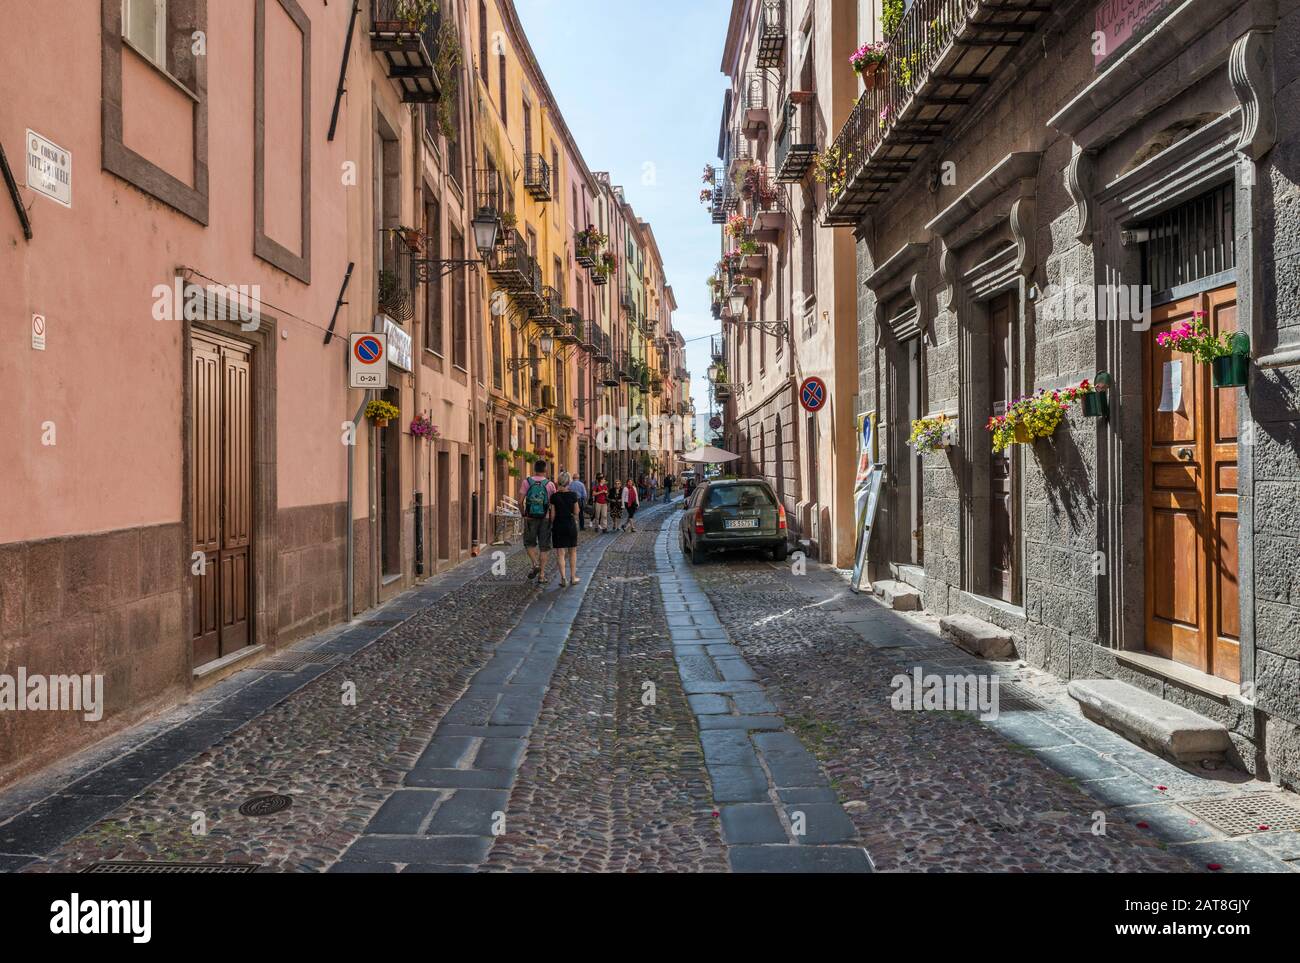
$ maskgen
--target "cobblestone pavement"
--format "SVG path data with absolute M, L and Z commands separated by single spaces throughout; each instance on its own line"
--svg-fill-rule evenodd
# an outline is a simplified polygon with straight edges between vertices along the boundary
M 1281 833 L 1246 850 L 1182 807 L 1185 802 L 1271 789 L 1235 771 L 1196 773 L 1160 759 L 1081 717 L 1054 678 L 1017 663 L 995 665 L 970 657 L 925 628 L 924 619 L 907 619 L 849 591 L 844 580 L 831 569 L 810 564 L 803 575 L 754 555 L 738 555 L 696 566 L 696 578 L 790 727 L 822 763 L 879 871 L 983 872 L 1002 871 L 1205 872 L 1212 870 L 1289 871 L 1300 856 L 1299 834 Z M 1003 703 L 999 719 L 985 723 L 969 712 L 897 711 L 890 704 L 895 676 L 911 674 L 919 666 L 925 674 L 998 674 Z

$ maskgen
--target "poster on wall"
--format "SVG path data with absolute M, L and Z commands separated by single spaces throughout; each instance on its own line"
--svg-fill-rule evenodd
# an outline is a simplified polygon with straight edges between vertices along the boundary
M 855 562 L 850 585 L 851 590 L 857 593 L 868 593 L 873 589 L 867 575 L 867 560 L 871 535 L 876 514 L 884 466 L 875 461 L 875 412 L 858 416 L 859 460 L 854 492 L 856 544 Z

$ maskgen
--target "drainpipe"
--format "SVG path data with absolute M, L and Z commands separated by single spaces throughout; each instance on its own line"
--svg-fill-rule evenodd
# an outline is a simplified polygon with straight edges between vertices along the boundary
M 354 504 L 354 468 L 356 441 L 356 430 L 362 418 L 371 393 L 368 391 L 364 393 L 362 402 L 353 420 L 352 444 L 348 445 L 347 484 L 346 555 L 347 574 L 346 581 L 347 608 L 346 617 L 347 621 L 351 621 L 355 613 L 355 592 L 354 585 L 355 549 L 353 508 Z

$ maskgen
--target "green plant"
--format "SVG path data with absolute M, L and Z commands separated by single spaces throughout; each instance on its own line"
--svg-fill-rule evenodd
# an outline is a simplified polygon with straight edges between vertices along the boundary
M 813 167 L 814 179 L 826 186 L 829 197 L 836 197 L 843 191 L 847 177 L 848 162 L 852 160 L 853 154 L 845 152 L 839 145 L 833 145 L 814 155 Z
M 1159 346 L 1178 352 L 1191 354 L 1198 363 L 1212 363 L 1215 359 L 1236 354 L 1249 355 L 1249 337 L 1240 332 L 1223 332 L 1217 336 L 1209 334 L 1205 311 L 1196 311 L 1192 322 L 1185 322 L 1177 328 L 1157 335 L 1156 340 Z
M 378 305 L 382 311 L 399 321 L 409 320 L 411 316 L 409 297 L 402 287 L 400 279 L 396 273 L 387 269 L 379 271 L 377 289 L 377 299 Z
M 747 237 L 741 240 L 738 248 L 741 254 L 747 256 L 752 256 L 760 253 L 760 248 L 758 242 L 752 238 Z
M 521 477 L 522 473 L 520 469 L 516 467 L 512 467 L 508 469 L 508 475 L 515 478 Z
M 504 462 L 509 460 L 511 456 L 510 451 L 498 450 L 495 453 L 496 460 Z
M 502 228 L 513 229 L 517 224 L 517 215 L 511 211 L 504 211 L 499 215 Z
M 453 20 L 449 18 L 442 23 L 439 31 L 437 55 L 435 59 L 435 73 L 438 79 L 441 95 L 436 107 L 436 115 L 440 132 L 450 141 L 458 134 L 457 116 L 459 108 L 459 81 L 463 57 L 459 34 Z
M 890 38 L 898 28 L 903 18 L 906 8 L 905 0 L 883 0 L 881 26 L 882 33 L 885 38 Z
M 396 13 L 398 18 L 406 23 L 410 30 L 420 32 L 426 29 L 431 19 L 439 10 L 437 0 L 398 0 L 396 7 Z

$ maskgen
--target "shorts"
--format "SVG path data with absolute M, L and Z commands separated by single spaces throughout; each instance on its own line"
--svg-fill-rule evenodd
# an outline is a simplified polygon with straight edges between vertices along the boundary
M 524 529 L 523 543 L 526 548 L 538 547 L 542 551 L 550 551 L 552 547 L 552 526 L 550 520 L 546 518 L 526 517 Z

